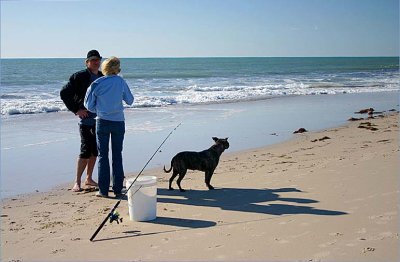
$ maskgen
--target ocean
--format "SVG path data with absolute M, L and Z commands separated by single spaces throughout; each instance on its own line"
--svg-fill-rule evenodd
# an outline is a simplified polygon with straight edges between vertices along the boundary
M 399 62 L 397 58 L 176 58 L 122 59 L 122 74 L 128 83 L 135 97 L 133 107 L 125 109 L 126 127 L 123 156 L 125 174 L 137 174 L 167 135 L 177 124 L 182 123 L 146 167 L 159 169 L 158 175 L 163 176 L 162 167 L 167 164 L 176 153 L 184 150 L 199 151 L 208 148 L 213 142 L 211 137 L 229 137 L 230 147 L 224 154 L 261 147 L 281 142 L 293 137 L 293 131 L 301 127 L 311 131 L 344 125 L 349 117 L 360 117 L 353 112 L 373 106 L 377 111 L 399 110 Z M 78 129 L 78 118 L 66 109 L 59 97 L 59 92 L 72 73 L 85 67 L 83 59 L 1 59 L 1 136 L 0 197 L 4 198 L 38 191 L 42 192 L 58 186 L 71 187 L 75 178 L 76 160 L 79 153 L 80 139 Z M 97 180 L 97 165 L 93 175 Z M 159 187 L 167 186 L 160 183 Z
M 121 64 L 122 70 L 121 75 L 125 78 L 136 98 L 133 108 L 150 107 L 159 107 L 183 104 L 189 105 L 260 100 L 273 97 L 280 97 L 290 95 L 310 95 L 399 91 L 399 58 L 395 57 L 293 58 L 262 58 L 121 58 Z M 72 73 L 84 68 L 84 59 L 77 59 L 1 59 L 1 114 L 2 118 L 12 115 L 21 114 L 33 114 L 66 111 L 67 109 L 60 99 L 59 92 Z

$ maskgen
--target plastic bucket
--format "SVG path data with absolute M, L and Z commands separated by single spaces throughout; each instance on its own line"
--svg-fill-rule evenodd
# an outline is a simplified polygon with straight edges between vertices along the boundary
M 130 220 L 135 221 L 147 221 L 156 219 L 157 201 L 157 177 L 153 176 L 144 176 L 138 178 L 134 184 L 129 190 L 127 194 L 128 196 L 128 203 Z M 126 180 L 126 189 L 133 183 L 134 179 L 135 178 L 131 178 Z

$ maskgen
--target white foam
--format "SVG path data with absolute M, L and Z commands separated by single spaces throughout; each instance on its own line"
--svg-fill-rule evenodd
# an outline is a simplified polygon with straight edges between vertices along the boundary
M 230 102 L 260 99 L 271 97 L 291 95 L 307 95 L 378 92 L 399 91 L 399 72 L 384 73 L 378 72 L 351 72 L 349 73 L 323 75 L 310 73 L 302 75 L 277 75 L 254 77 L 236 77 L 226 78 L 222 77 L 177 79 L 151 79 L 127 80 L 135 96 L 135 101 L 133 105 L 128 107 L 142 108 L 149 107 L 160 107 L 179 104 L 197 104 Z M 64 111 L 68 110 L 59 97 L 59 86 L 45 86 L 8 86 L 4 88 L 1 97 L 1 115 L 30 114 Z

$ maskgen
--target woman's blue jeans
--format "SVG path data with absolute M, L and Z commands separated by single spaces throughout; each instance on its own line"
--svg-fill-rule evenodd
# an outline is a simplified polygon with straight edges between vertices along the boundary
M 101 119 L 97 119 L 96 123 L 97 145 L 99 154 L 98 159 L 98 182 L 100 195 L 108 195 L 108 193 L 110 182 L 110 174 L 109 151 L 109 142 L 111 136 L 112 162 L 112 179 L 113 185 L 112 187 L 115 194 L 120 194 L 122 190 L 124 177 L 123 164 L 122 157 L 123 143 L 125 131 L 125 121 L 110 121 Z

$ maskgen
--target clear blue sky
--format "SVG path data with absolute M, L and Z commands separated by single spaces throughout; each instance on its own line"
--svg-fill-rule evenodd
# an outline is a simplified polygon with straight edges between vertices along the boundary
M 104 57 L 113 55 L 121 57 L 178 57 L 243 56 L 399 56 L 399 0 L 117 0 L 113 1 L 97 0 L 76 1 L 70 0 L 36 1 L 32 0 L 10 1 L 1 0 L 1 57 L 84 57 L 89 49 L 98 49 Z

